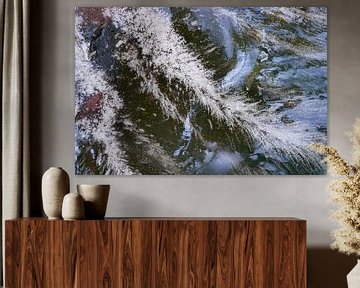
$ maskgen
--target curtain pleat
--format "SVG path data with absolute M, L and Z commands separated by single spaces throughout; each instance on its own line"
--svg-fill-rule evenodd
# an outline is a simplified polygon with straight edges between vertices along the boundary
M 29 216 L 29 180 L 29 122 L 28 63 L 29 23 L 29 0 L 1 0 L 2 16 L 1 20 L 2 24 L 1 30 L 2 38 L 1 62 L 2 66 L 1 73 L 1 92 L 2 96 L 1 109 L 1 121 L 2 147 L 1 160 L 2 164 L 1 179 L 2 188 L 1 192 L 2 204 L 2 240 L 4 240 L 4 221 L 12 218 Z M 4 242 L 2 242 L 2 263 L 4 269 Z

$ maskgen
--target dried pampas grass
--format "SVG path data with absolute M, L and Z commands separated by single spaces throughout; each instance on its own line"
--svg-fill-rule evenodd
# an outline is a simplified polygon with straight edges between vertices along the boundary
M 335 149 L 326 145 L 320 144 L 312 144 L 311 147 L 316 151 L 325 156 L 324 160 L 328 163 L 330 171 L 336 178 L 330 183 L 329 188 L 331 192 L 331 197 L 334 202 L 338 204 L 339 208 L 333 215 L 333 219 L 343 226 L 336 230 L 332 234 L 334 241 L 331 247 L 347 254 L 355 254 L 360 255 L 360 118 L 357 118 L 353 127 L 353 132 L 349 134 L 350 138 L 353 143 L 354 166 L 345 161 Z

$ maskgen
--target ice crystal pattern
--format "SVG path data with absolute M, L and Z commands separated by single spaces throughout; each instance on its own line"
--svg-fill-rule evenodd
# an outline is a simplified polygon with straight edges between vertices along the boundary
M 272 8 L 198 7 L 194 8 L 166 7 L 116 7 L 104 8 L 83 7 L 75 9 L 75 166 L 77 174 L 122 175 L 147 174 L 322 174 L 326 171 L 317 154 L 307 147 L 311 142 L 326 143 L 327 113 L 327 36 L 326 9 L 321 7 L 293 8 Z

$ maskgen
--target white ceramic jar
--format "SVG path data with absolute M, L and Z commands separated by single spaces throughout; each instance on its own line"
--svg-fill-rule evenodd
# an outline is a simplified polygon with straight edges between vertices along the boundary
M 357 264 L 350 272 L 347 276 L 347 278 L 348 288 L 359 288 L 360 286 L 360 259 L 359 261 L 358 259 Z

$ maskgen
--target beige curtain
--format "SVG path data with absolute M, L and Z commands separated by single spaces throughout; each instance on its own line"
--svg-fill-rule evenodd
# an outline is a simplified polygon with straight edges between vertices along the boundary
M 4 247 L 4 220 L 24 216 L 29 216 L 29 128 L 28 61 L 29 23 L 29 0 L 0 0 L 1 10 L 0 32 L 1 90 L 1 132 L 2 136 L 1 149 L 1 171 L 2 227 L 2 267 L 1 271 L 3 271 L 5 262 Z

